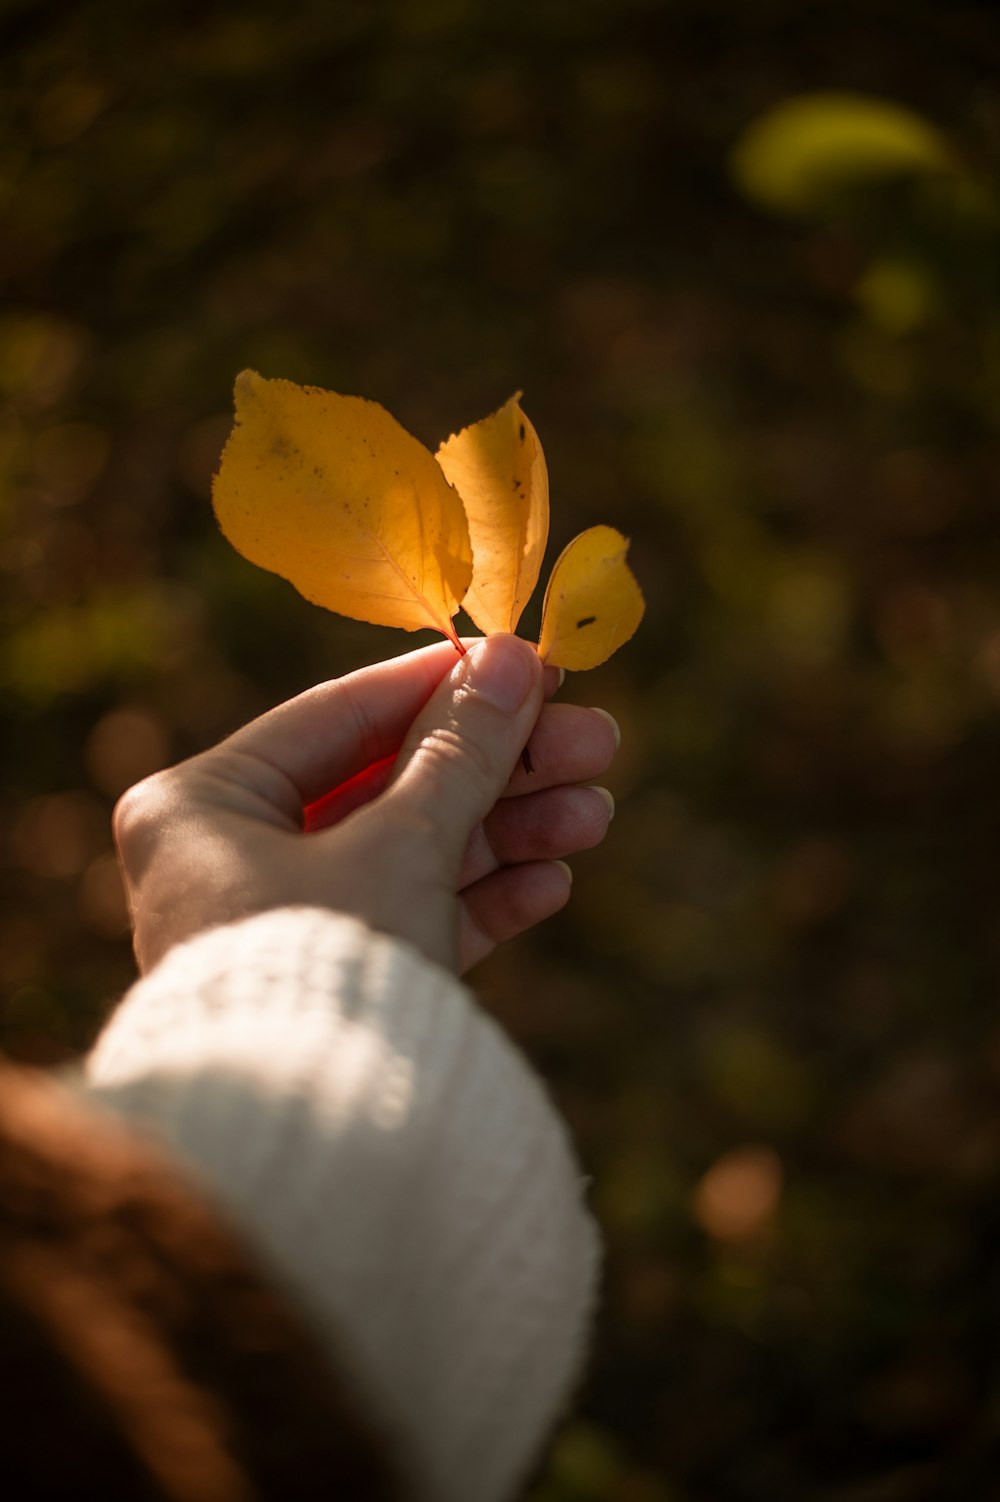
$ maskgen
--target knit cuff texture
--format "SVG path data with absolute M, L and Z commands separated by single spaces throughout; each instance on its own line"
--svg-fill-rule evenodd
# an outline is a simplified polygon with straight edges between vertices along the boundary
M 127 994 L 86 1063 L 86 1092 L 109 1109 L 146 1124 L 180 1156 L 310 1316 L 341 1371 L 394 1442 L 394 1462 L 414 1497 L 436 1502 L 502 1502 L 523 1482 L 566 1403 L 582 1363 L 599 1266 L 598 1240 L 563 1124 L 522 1056 L 458 981 L 408 946 L 323 909 L 279 910 L 204 933 L 175 949 Z

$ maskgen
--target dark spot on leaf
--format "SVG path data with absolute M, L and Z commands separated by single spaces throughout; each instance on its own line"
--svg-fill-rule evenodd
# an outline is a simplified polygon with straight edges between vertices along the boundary
M 522 484 L 520 479 L 515 478 L 513 481 L 513 489 L 516 491 L 520 489 Z
M 595 623 L 596 619 L 596 616 L 590 616 L 583 618 L 577 622 L 577 630 Z
M 522 422 L 519 426 L 519 437 L 522 444 L 525 440 L 526 436 L 526 430 L 525 426 Z

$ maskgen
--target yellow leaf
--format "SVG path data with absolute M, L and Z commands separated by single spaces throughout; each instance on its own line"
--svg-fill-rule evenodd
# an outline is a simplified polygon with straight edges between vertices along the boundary
M 432 455 L 378 404 L 244 371 L 235 381 L 236 423 L 213 484 L 213 505 L 222 532 L 245 558 L 289 580 L 308 600 L 353 618 L 409 630 L 431 627 L 456 640 L 452 621 L 472 576 L 470 539 L 461 501 L 446 482 Z
M 576 672 L 598 666 L 635 633 L 645 609 L 642 593 L 625 560 L 629 542 L 620 532 L 608 526 L 596 526 L 578 535 L 563 551 L 553 567 L 545 597 L 538 652 L 544 662 Z
M 519 392 L 497 412 L 453 435 L 439 447 L 436 457 L 446 477 L 462 498 L 468 522 L 473 555 L 473 580 L 462 604 L 467 614 L 484 633 L 513 632 L 537 582 L 548 534 L 549 516 L 548 476 L 541 446 L 534 429 L 519 406 Z

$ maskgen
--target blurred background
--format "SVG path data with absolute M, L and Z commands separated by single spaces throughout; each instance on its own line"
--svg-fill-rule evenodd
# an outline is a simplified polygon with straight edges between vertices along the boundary
M 579 858 L 569 911 L 481 967 L 475 985 L 536 1058 L 571 1121 L 607 1240 L 606 1294 L 589 1380 L 533 1492 L 534 1502 L 885 1502 L 1000 1497 L 1000 1019 L 997 1012 L 1000 729 L 1000 21 L 983 5 L 612 0 L 347 0 L 0 3 L 0 563 L 4 576 L 0 1048 L 43 1065 L 79 1053 L 134 972 L 107 819 L 124 787 L 317 680 L 423 642 L 327 615 L 233 553 L 213 524 L 209 482 L 231 422 L 231 382 L 242 367 L 378 399 L 430 447 L 522 388 L 551 470 L 551 558 L 582 527 L 608 521 L 626 532 L 650 608 L 636 639 L 603 669 L 567 680 L 564 697 L 609 708 L 625 733 L 611 781 L 619 812 L 604 848 Z

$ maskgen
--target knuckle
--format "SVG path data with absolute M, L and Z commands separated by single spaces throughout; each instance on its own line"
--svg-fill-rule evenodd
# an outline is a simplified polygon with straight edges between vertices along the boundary
M 189 763 L 190 793 L 209 797 L 209 801 L 218 807 L 227 805 L 236 794 L 241 799 L 246 795 L 259 799 L 263 809 L 278 809 L 295 822 L 301 817 L 303 800 L 301 795 L 288 773 L 271 761 L 237 748 L 222 746 Z
M 454 726 L 439 726 L 431 730 L 425 737 L 421 747 L 421 755 L 439 777 L 450 782 L 460 779 L 474 786 L 491 782 L 495 774 L 490 749 L 473 737 L 463 736 Z
M 117 848 L 124 859 L 141 843 L 146 843 L 151 833 L 163 819 L 165 808 L 173 799 L 173 781 L 171 771 L 156 773 L 130 788 L 117 800 L 112 815 L 112 831 Z
M 360 748 L 363 761 L 367 766 L 379 759 L 384 753 L 381 736 L 371 709 L 362 693 L 358 692 L 350 678 L 337 681 L 335 703 L 339 714 L 348 718 L 352 726 L 354 738 Z
M 133 786 L 120 796 L 115 805 L 112 816 L 112 829 L 118 847 L 128 843 L 142 825 L 147 821 L 150 791 L 147 785 L 151 778 L 143 782 Z

